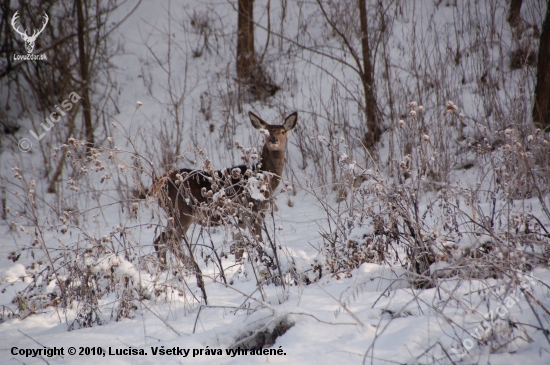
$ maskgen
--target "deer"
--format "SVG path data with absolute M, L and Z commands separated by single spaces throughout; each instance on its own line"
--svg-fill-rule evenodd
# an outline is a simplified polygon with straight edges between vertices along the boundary
M 16 21 L 18 17 L 18 11 L 16 11 L 12 18 L 11 24 L 13 28 L 22 38 L 25 42 L 25 47 L 28 54 L 32 53 L 34 49 L 36 40 L 38 36 L 42 33 L 48 23 L 49 19 L 48 15 L 44 12 L 44 20 L 42 28 L 33 32 L 32 36 L 27 35 L 27 31 L 26 30 L 23 32 L 19 30 L 19 26 L 16 25 Z
M 263 132 L 265 138 L 259 162 L 253 165 L 241 165 L 217 171 L 207 168 L 208 171 L 185 168 L 167 173 L 155 180 L 149 191 L 149 195 L 153 196 L 169 216 L 174 228 L 167 227 L 154 241 L 154 247 L 162 267 L 166 265 L 166 248 L 176 233 L 176 241 L 183 239 L 190 251 L 190 246 L 186 239 L 187 232 L 192 223 L 207 226 L 219 225 L 227 214 L 248 212 L 246 218 L 242 213 L 237 224 L 240 233 L 247 227 L 259 242 L 263 242 L 261 231 L 264 217 L 269 207 L 270 198 L 280 183 L 285 163 L 285 149 L 288 136 L 297 124 L 298 113 L 295 112 L 286 117 L 282 125 L 271 125 L 252 112 L 249 113 L 250 122 L 255 129 Z M 174 251 L 182 260 L 186 256 L 178 250 Z M 220 189 L 219 181 L 225 181 L 224 189 Z M 214 199 L 217 204 L 212 204 Z

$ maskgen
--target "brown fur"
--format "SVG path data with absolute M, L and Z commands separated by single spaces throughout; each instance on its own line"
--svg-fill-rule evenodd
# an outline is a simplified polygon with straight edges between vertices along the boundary
M 184 237 L 188 229 L 193 222 L 206 226 L 217 225 L 221 219 L 220 215 L 210 209 L 206 212 L 203 208 L 210 199 L 202 194 L 205 188 L 207 192 L 212 189 L 211 182 L 207 179 L 212 175 L 206 171 L 187 169 L 181 169 L 161 176 L 151 187 L 149 194 L 155 198 L 163 209 L 174 219 L 175 227 L 171 228 L 170 233 L 174 230 L 177 235 Z M 270 173 L 269 189 L 262 194 L 268 199 L 279 185 L 284 167 L 284 158 L 287 136 L 297 123 L 297 112 L 287 117 L 282 125 L 270 125 L 251 112 L 249 114 L 253 127 L 257 129 L 266 129 L 269 133 L 265 140 L 261 155 L 260 168 L 253 172 L 265 172 Z M 263 215 L 269 207 L 267 203 L 254 200 L 247 196 L 247 204 L 252 203 L 252 210 L 254 215 L 251 229 L 261 242 L 262 240 L 261 228 L 263 223 Z M 167 244 L 171 235 L 165 230 L 154 242 L 154 247 L 162 263 L 166 263 L 166 247 L 160 247 Z M 239 195 L 243 193 L 243 186 L 240 178 L 236 179 L 230 176 L 223 176 L 222 171 L 216 171 L 217 175 L 225 179 L 230 179 L 233 191 L 227 193 L 228 197 Z M 242 176 L 246 179 L 247 166 L 241 165 L 230 169 L 240 168 Z M 173 251 L 181 257 L 183 257 L 179 248 L 174 247 Z M 240 228 L 244 228 L 245 223 L 239 224 Z M 230 206 L 224 208 L 231 210 Z

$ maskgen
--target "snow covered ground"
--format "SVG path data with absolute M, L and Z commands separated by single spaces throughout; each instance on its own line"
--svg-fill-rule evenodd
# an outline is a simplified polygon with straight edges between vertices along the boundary
M 26 309 L 17 297 L 49 263 L 41 245 L 33 246 L 30 233 L 37 230 L 15 217 L 0 222 L 0 364 L 80 363 L 147 364 L 151 363 L 228 364 L 415 364 L 419 363 L 510 364 L 550 364 L 550 335 L 538 329 L 550 329 L 550 270 L 541 265 L 528 273 L 513 273 L 522 281 L 488 278 L 471 279 L 449 278 L 436 287 L 421 290 L 412 286 L 402 265 L 364 263 L 347 275 L 333 276 L 327 271 L 318 281 L 315 266 L 322 261 L 326 233 L 349 206 L 339 205 L 338 192 L 327 186 L 331 183 L 329 154 L 319 152 L 320 160 L 301 158 L 301 148 L 318 148 L 317 135 L 353 136 L 363 130 L 360 112 L 347 110 L 347 123 L 322 110 L 335 103 L 334 78 L 345 83 L 355 77 L 350 69 L 314 53 L 292 49 L 291 43 L 272 40 L 265 60 L 275 59 L 271 70 L 282 89 L 272 101 L 244 103 L 242 113 L 226 109 L 235 90 L 224 80 L 227 64 L 234 62 L 236 18 L 235 2 L 208 3 L 188 1 L 182 4 L 145 2 L 112 34 L 125 48 L 114 60 L 119 112 L 108 119 L 115 145 L 133 152 L 128 136 L 143 156 L 151 156 L 158 174 L 161 162 L 162 133 L 174 140 L 177 128 L 163 130 L 162 124 L 172 120 L 169 98 L 174 95 L 181 98 L 178 118 L 182 121 L 180 154 L 189 146 L 206 151 L 216 169 L 239 163 L 234 141 L 260 148 L 261 135 L 252 129 L 245 114 L 252 109 L 269 122 L 282 123 L 279 117 L 297 109 L 303 133 L 290 136 L 284 177 L 293 183 L 295 192 L 280 193 L 274 218 L 266 223 L 277 234 L 282 270 L 294 270 L 311 284 L 286 276 L 286 285 L 263 284 L 260 294 L 252 265 L 236 263 L 233 254 L 221 259 L 230 285 L 223 285 L 213 261 L 198 260 L 205 279 L 208 306 L 192 299 L 202 296 L 194 275 L 187 275 L 185 285 L 169 272 L 148 273 L 155 258 L 152 242 L 165 218 L 156 214 L 155 202 L 140 203 L 136 217 L 112 204 L 119 200 L 114 180 L 97 190 L 97 201 L 66 189 L 63 203 L 45 192 L 47 184 L 39 179 L 43 170 L 40 153 L 20 154 L 13 159 L 8 151 L 2 152 L 1 175 L 17 183 L 13 168 L 19 162 L 26 181 L 36 179 L 35 195 L 44 197 L 37 214 L 42 240 L 52 255 L 86 240 L 87 234 L 108 246 L 114 241 L 121 245 L 89 266 L 89 271 L 103 275 L 112 269 L 112 277 L 129 278 L 148 298 L 134 301 L 133 317 L 115 321 L 121 290 L 102 296 L 99 302 L 101 325 L 81 329 L 74 322 L 81 305 L 77 302 L 65 310 L 47 305 L 23 319 L 10 315 Z M 460 23 L 448 2 L 403 2 L 400 15 L 395 17 L 394 36 L 385 51 L 395 59 L 393 82 L 403 84 L 400 92 L 415 100 L 410 74 L 398 66 L 426 58 L 437 60 L 449 37 L 449 24 Z M 463 76 L 453 95 L 466 116 L 465 143 L 477 137 L 478 119 L 485 107 L 476 97 L 476 80 L 485 71 L 470 67 L 444 78 L 449 82 Z M 321 24 L 316 4 L 283 2 L 272 5 L 272 19 L 287 5 L 284 36 L 301 38 L 312 33 L 320 39 L 331 31 Z M 193 13 L 210 15 L 218 39 L 211 38 L 211 49 L 198 59 L 188 53 L 199 45 L 200 35 L 185 34 L 181 28 Z M 232 353 L 259 330 L 271 331 L 277 326 L 285 329 L 266 354 Z M 491 174 L 475 165 L 473 169 L 452 171 L 451 180 L 465 188 L 481 181 L 481 189 L 491 190 Z M 439 30 L 442 40 L 422 55 L 408 55 L 414 20 L 425 33 L 415 36 L 418 42 L 428 42 Z M 77 206 L 84 212 L 79 223 L 60 223 L 47 203 L 68 207 Z M 538 198 L 513 201 L 516 209 L 544 217 Z M 498 13 L 503 40 L 512 42 L 504 26 L 505 2 L 487 2 L 496 6 L 480 6 L 488 12 Z M 407 153 L 391 154 L 396 147 L 386 138 L 380 148 L 380 161 L 402 158 Z M 503 63 L 497 44 L 486 54 L 489 71 Z M 209 228 L 212 244 L 224 251 L 225 232 L 218 228 Z M 487 236 L 478 235 L 475 243 L 468 235 L 458 242 L 459 249 L 479 248 Z M 113 162 L 112 179 L 125 182 L 123 172 L 133 162 Z M 420 215 L 427 211 L 437 192 L 432 190 L 419 200 Z M 524 16 L 529 19 L 542 11 L 537 2 L 528 2 Z M 265 3 L 255 2 L 257 22 L 266 24 Z M 352 152 L 361 166 L 365 154 L 356 142 L 350 141 Z M 234 121 L 223 140 L 218 133 L 222 118 Z M 212 122 L 201 110 L 201 99 L 211 98 Z M 26 349 L 64 348 L 52 357 Z M 43 285 L 43 295 L 60 290 L 53 281 Z M 256 28 L 257 46 L 266 43 L 266 31 Z M 492 202 L 480 202 L 481 213 L 491 216 Z M 116 12 L 120 19 L 136 5 L 128 3 Z M 440 103 L 438 91 L 432 92 L 425 105 Z M 522 76 L 519 72 L 509 74 L 508 84 L 519 83 Z M 478 45 L 474 41 L 461 51 L 476 53 Z M 86 183 L 99 186 L 100 175 L 95 174 Z M 431 270 L 447 268 L 447 262 L 437 261 Z M 364 226 L 353 232 L 359 238 L 368 232 Z M 426 114 L 434 116 L 440 113 L 434 105 Z M 331 219 L 322 203 L 335 209 Z M 309 133 L 314 142 L 298 140 Z M 439 221 L 430 217 L 425 220 L 436 227 Z M 141 182 L 148 186 L 152 179 L 144 175 Z M 277 52 L 287 49 L 288 57 L 279 57 Z M 166 34 L 174 50 L 169 55 Z M 467 163 L 476 153 L 464 153 Z M 484 120 L 490 127 L 494 121 L 485 115 Z M 216 133 L 208 132 L 213 122 Z M 163 293 L 155 294 L 166 283 Z

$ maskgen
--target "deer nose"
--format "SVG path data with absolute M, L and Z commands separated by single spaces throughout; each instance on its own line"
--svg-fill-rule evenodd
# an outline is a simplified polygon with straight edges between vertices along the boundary
M 279 142 L 278 138 L 274 136 L 270 136 L 269 141 L 272 144 L 278 144 Z

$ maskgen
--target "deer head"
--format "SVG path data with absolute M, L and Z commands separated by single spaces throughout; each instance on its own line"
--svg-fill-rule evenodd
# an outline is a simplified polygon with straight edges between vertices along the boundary
M 33 52 L 35 46 L 35 42 L 37 38 L 42 32 L 45 28 L 48 22 L 49 18 L 45 12 L 44 17 L 45 20 L 43 24 L 42 29 L 34 31 L 31 37 L 27 35 L 26 30 L 22 33 L 19 29 L 19 26 L 16 26 L 16 20 L 18 17 L 18 11 L 16 11 L 12 19 L 12 26 L 17 33 L 21 35 L 21 36 L 25 42 L 25 46 L 26 50 L 29 54 Z
M 297 112 L 292 113 L 287 117 L 282 125 L 270 125 L 255 114 L 251 112 L 249 112 L 251 123 L 255 129 L 261 130 L 265 130 L 269 133 L 265 133 L 265 146 L 271 151 L 284 151 L 288 134 L 296 125 L 297 119 Z

